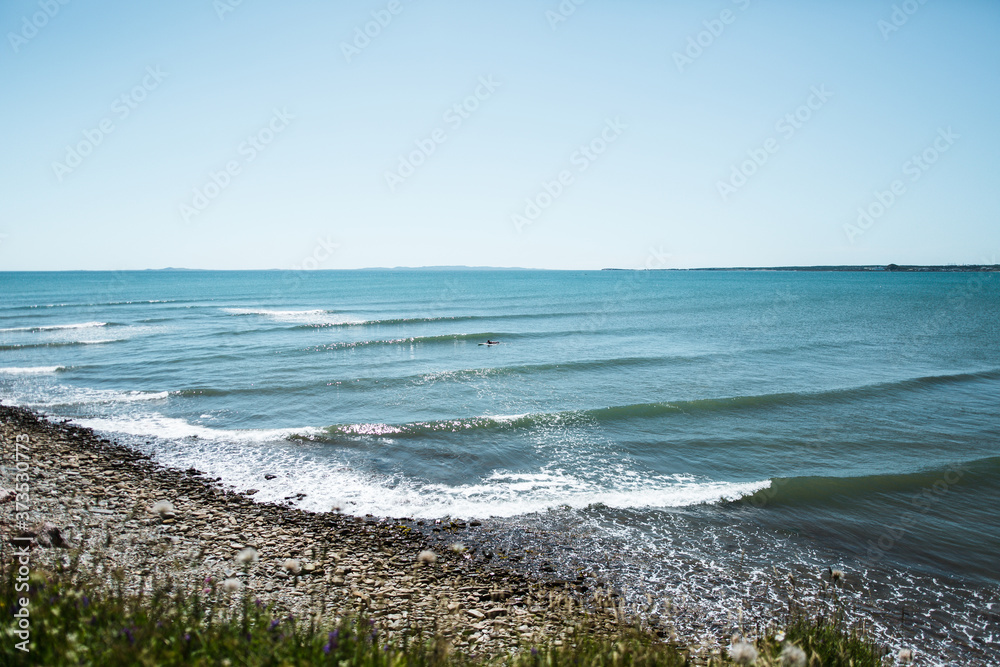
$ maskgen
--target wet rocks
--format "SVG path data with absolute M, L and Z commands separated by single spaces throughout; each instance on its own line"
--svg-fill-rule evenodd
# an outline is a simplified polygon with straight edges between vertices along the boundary
M 458 646 L 476 646 L 476 651 L 504 651 L 531 641 L 573 637 L 572 629 L 584 621 L 608 635 L 618 630 L 610 612 L 571 601 L 563 587 L 519 574 L 505 566 L 516 561 L 503 554 L 477 550 L 479 521 L 423 521 L 346 516 L 335 512 L 318 514 L 283 505 L 253 501 L 253 489 L 238 493 L 221 488 L 195 468 L 181 471 L 159 467 L 144 454 L 96 437 L 90 430 L 63 423 L 49 423 L 28 410 L 0 405 L 0 437 L 7 439 L 28 434 L 33 444 L 31 523 L 42 567 L 47 557 L 52 568 L 69 543 L 81 549 L 81 563 L 100 561 L 124 573 L 127 590 L 137 591 L 142 577 L 167 577 L 197 588 L 234 579 L 265 604 L 273 603 L 280 612 L 306 617 L 320 606 L 328 619 L 364 613 L 390 636 L 417 628 L 435 627 Z M 258 559 L 237 557 L 252 546 Z M 0 515 L 0 530 L 10 527 L 6 513 Z M 464 548 L 452 550 L 459 532 Z M 287 497 L 291 501 L 305 496 L 300 493 Z M 283 567 L 292 560 L 298 567 Z

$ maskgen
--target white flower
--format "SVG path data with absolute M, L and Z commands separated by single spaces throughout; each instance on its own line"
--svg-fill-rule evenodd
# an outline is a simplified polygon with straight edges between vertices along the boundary
M 450 545 L 449 548 L 453 553 L 459 554 L 463 553 L 467 550 L 464 544 L 456 542 Z
M 157 502 L 152 506 L 151 511 L 156 514 L 158 514 L 162 519 L 174 514 L 174 506 L 168 501 L 163 500 Z
M 739 641 L 731 646 L 729 650 L 731 659 L 738 664 L 745 665 L 749 665 L 757 661 L 758 653 L 753 645 L 745 641 Z
M 778 631 L 775 635 L 775 640 L 779 643 L 784 641 L 786 636 L 785 632 L 783 631 Z
M 437 555 L 433 551 L 429 550 L 423 550 L 418 554 L 417 559 L 419 563 L 430 565 L 436 563 L 437 559 Z
M 298 575 L 301 571 L 301 566 L 300 562 L 296 559 L 286 559 L 282 566 L 284 570 L 292 574 Z
M 236 557 L 237 564 L 248 565 L 257 562 L 259 559 L 257 551 L 252 547 L 246 547 L 239 552 Z
M 232 578 L 228 578 L 222 582 L 222 587 L 226 592 L 233 593 L 237 592 L 241 589 L 243 585 L 238 579 Z
M 905 648 L 901 648 L 898 655 L 898 660 L 902 663 L 907 664 L 912 662 L 913 658 L 913 654 L 911 649 Z
M 786 644 L 781 653 L 782 664 L 791 667 L 804 667 L 807 663 L 807 654 L 800 648 L 792 644 Z

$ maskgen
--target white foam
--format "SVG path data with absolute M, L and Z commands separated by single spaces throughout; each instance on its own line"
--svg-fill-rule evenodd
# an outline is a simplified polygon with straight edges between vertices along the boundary
M 70 329 L 76 329 L 102 327 L 107 326 L 107 322 L 86 322 L 60 325 L 48 325 L 24 327 L 17 327 L 0 329 L 0 332 L 35 331 L 46 331 Z
M 364 321 L 341 314 L 333 313 L 321 309 L 299 310 L 281 310 L 234 308 L 224 308 L 223 311 L 232 315 L 247 316 L 260 316 L 278 321 L 299 324 L 331 325 L 346 324 L 360 324 Z
M 680 475 L 622 481 L 617 474 L 606 480 L 587 480 L 555 469 L 536 472 L 497 472 L 472 485 L 423 484 L 403 476 L 378 474 L 354 468 L 324 452 L 320 458 L 291 444 L 246 450 L 245 441 L 273 440 L 284 433 L 305 431 L 298 429 L 246 432 L 220 432 L 213 429 L 175 422 L 171 433 L 164 424 L 135 424 L 135 435 L 144 435 L 154 431 L 177 438 L 199 435 L 202 445 L 161 448 L 156 452 L 161 463 L 178 468 L 195 467 L 240 490 L 256 488 L 255 500 L 277 502 L 299 492 L 307 496 L 296 504 L 306 510 L 327 511 L 334 506 L 356 515 L 466 518 L 510 517 L 566 507 L 581 509 L 597 505 L 621 509 L 683 507 L 740 499 L 770 486 L 770 480 L 740 483 L 705 480 L 693 482 Z M 264 480 L 264 473 L 277 475 L 274 479 Z M 99 427 L 92 421 L 84 424 Z
M 168 440 L 199 439 L 214 442 L 269 442 L 282 440 L 294 435 L 306 436 L 319 434 L 322 430 L 309 427 L 272 429 L 217 429 L 190 423 L 186 420 L 153 413 L 154 414 L 111 418 L 93 418 L 77 420 L 79 424 L 99 431 L 137 436 L 156 437 Z M 164 398 L 168 392 L 162 392 Z
M 45 366 L 43 367 L 10 367 L 0 368 L 0 373 L 6 374 L 23 375 L 46 374 L 55 373 L 66 369 L 65 367 L 59 366 Z
M 34 407 L 43 407 L 47 408 L 68 406 L 119 403 L 129 403 L 160 400 L 168 399 L 169 392 L 129 391 L 105 390 L 100 389 L 68 387 L 56 387 L 49 395 L 49 400 L 42 402 L 28 401 Z

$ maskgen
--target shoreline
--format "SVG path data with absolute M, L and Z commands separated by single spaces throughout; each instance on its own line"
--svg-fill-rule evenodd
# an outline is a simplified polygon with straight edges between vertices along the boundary
M 781 626 L 782 607 L 793 598 L 796 578 L 803 584 L 797 605 L 814 606 L 821 588 L 809 593 L 810 568 L 797 566 L 787 572 L 792 587 L 786 590 L 785 573 L 774 570 L 774 578 L 731 580 L 708 571 L 695 562 L 679 561 L 678 589 L 688 593 L 645 602 L 607 569 L 633 564 L 644 555 L 601 552 L 605 568 L 578 567 L 587 563 L 559 558 L 565 547 L 575 542 L 574 535 L 538 522 L 363 517 L 303 510 L 291 505 L 253 500 L 253 492 L 236 492 L 197 470 L 168 468 L 141 450 L 105 438 L 69 420 L 0 402 L 0 556 L 7 561 L 22 544 L 14 518 L 13 443 L 27 435 L 30 472 L 28 531 L 33 535 L 31 570 L 52 571 L 79 554 L 79 569 L 91 572 L 91 580 L 111 591 L 121 579 L 125 591 L 136 593 L 155 579 L 191 592 L 235 576 L 253 598 L 274 607 L 275 618 L 289 614 L 301 619 L 321 614 L 324 623 L 337 624 L 344 618 L 367 617 L 389 641 L 419 634 L 438 636 L 466 654 L 502 655 L 534 646 L 575 646 L 578 636 L 613 640 L 637 628 L 650 640 L 675 646 L 696 666 L 723 654 L 733 633 L 756 635 Z M 869 599 L 870 607 L 850 621 L 868 627 L 869 636 L 895 651 L 902 639 L 891 627 L 870 625 L 877 617 L 887 621 L 890 610 Z M 255 548 L 260 559 L 245 569 L 235 559 L 246 546 Z M 738 589 L 737 603 L 720 617 L 717 606 Z M 301 575 L 289 575 L 282 566 L 288 558 L 300 561 Z M 159 517 L 151 507 L 162 500 L 172 503 L 172 513 Z M 435 563 L 420 563 L 420 553 L 434 551 Z M 456 542 L 468 548 L 462 553 L 448 548 Z M 983 664 L 973 653 L 966 664 Z M 946 659 L 928 650 L 930 660 Z
M 238 576 L 254 598 L 275 605 L 276 611 L 302 616 L 322 611 L 325 621 L 363 614 L 375 620 L 389 637 L 433 629 L 459 649 L 498 654 L 531 644 L 571 643 L 575 632 L 585 625 L 589 635 L 613 637 L 621 631 L 624 612 L 616 592 L 589 589 L 583 582 L 553 580 L 526 572 L 476 545 L 489 542 L 489 522 L 431 522 L 307 512 L 291 506 L 253 501 L 252 496 L 223 489 L 194 469 L 182 471 L 164 467 L 148 455 L 104 438 L 67 420 L 53 421 L 30 409 L 0 404 L 0 440 L 4 447 L 2 488 L 13 486 L 13 444 L 20 435 L 30 464 L 28 531 L 33 534 L 32 562 L 35 568 L 54 568 L 78 549 L 82 569 L 91 569 L 106 581 L 123 574 L 126 589 L 135 591 L 151 577 L 194 587 L 209 577 L 216 582 Z M 0 516 L 3 550 L 12 551 L 12 538 L 26 534 L 14 523 L 13 496 L 0 490 L 0 507 L 10 508 Z M 234 558 L 245 547 L 255 547 L 260 559 L 244 571 Z M 150 509 L 158 501 L 170 501 L 174 510 L 161 518 Z M 302 574 L 290 576 L 281 565 L 288 559 L 298 559 Z M 437 559 L 431 565 L 418 561 L 419 553 L 433 549 Z M 459 553 L 447 547 L 453 542 L 468 542 L 471 548 Z M 650 636 L 673 634 L 661 627 Z

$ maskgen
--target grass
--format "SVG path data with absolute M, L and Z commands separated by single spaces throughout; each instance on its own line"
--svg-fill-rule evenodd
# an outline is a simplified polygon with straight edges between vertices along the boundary
M 428 634 L 387 642 L 373 622 L 362 618 L 341 620 L 336 626 L 319 618 L 292 618 L 258 602 L 245 590 L 230 593 L 212 581 L 192 592 L 169 581 L 147 582 L 140 594 L 125 593 L 121 574 L 102 585 L 77 571 L 74 564 L 60 572 L 36 572 L 18 582 L 15 559 L 4 558 L 0 573 L 0 665 L 98 665 L 102 667 L 180 665 L 277 666 L 317 665 L 377 667 L 487 665 L 507 667 L 678 667 L 691 664 L 733 665 L 727 656 L 717 656 L 697 664 L 680 648 L 668 645 L 637 629 L 623 628 L 620 638 L 613 641 L 589 639 L 585 629 L 576 645 L 525 647 L 512 655 L 488 656 L 460 653 L 428 629 Z M 784 665 L 881 667 L 884 651 L 860 634 L 847 628 L 840 614 L 809 616 L 798 610 L 782 620 L 783 634 L 766 632 L 754 643 L 759 656 L 753 664 L 762 667 Z M 21 598 L 25 598 L 30 627 L 29 652 L 19 651 L 18 620 Z M 806 663 L 783 662 L 781 651 L 790 643 L 804 650 Z M 15 590 L 25 583 L 28 590 Z

